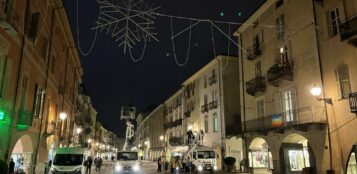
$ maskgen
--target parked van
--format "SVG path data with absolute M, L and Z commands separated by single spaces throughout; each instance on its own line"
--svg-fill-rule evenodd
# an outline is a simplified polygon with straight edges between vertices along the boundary
M 81 174 L 85 173 L 85 168 L 83 165 L 84 160 L 85 162 L 84 150 L 83 148 L 73 147 L 66 147 L 62 148 L 58 148 L 55 154 L 54 159 L 51 166 L 49 174 L 56 174 L 60 173 L 73 174 Z
M 141 162 L 139 158 L 138 153 L 137 151 L 119 151 L 117 154 L 117 159 L 115 167 L 115 173 L 128 173 L 126 172 L 133 173 L 140 173 L 141 171 Z

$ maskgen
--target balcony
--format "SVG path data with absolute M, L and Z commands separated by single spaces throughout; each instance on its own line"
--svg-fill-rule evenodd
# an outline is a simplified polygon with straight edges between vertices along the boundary
M 208 104 L 205 104 L 201 106 L 201 112 L 203 113 L 208 112 Z
M 217 101 L 213 101 L 209 103 L 208 106 L 209 109 L 216 109 L 217 107 Z
M 185 118 L 189 118 L 191 115 L 191 111 L 188 111 L 184 113 Z
M 50 135 L 54 135 L 55 134 L 56 126 L 56 122 L 54 121 L 50 121 L 52 122 L 48 122 L 46 126 L 46 130 L 45 130 L 44 134 L 50 136 Z
M 349 100 L 351 113 L 353 113 L 357 114 L 357 92 L 355 92 L 350 94 L 349 95 Z
M 246 53 L 247 57 L 245 57 L 249 60 L 254 60 L 259 56 L 262 54 L 262 50 L 260 44 L 254 44 L 254 45 L 247 49 L 246 48 Z
M 249 95 L 254 96 L 255 96 L 257 92 L 265 92 L 266 85 L 265 82 L 265 78 L 260 76 L 258 76 L 254 78 L 247 82 L 246 83 L 246 91 Z
M 292 127 L 297 130 L 306 130 L 308 125 L 316 124 L 317 125 L 326 123 L 325 111 L 324 107 L 306 107 L 297 109 L 293 110 L 290 110 L 286 112 L 280 113 L 275 114 L 263 117 L 264 118 L 250 120 L 245 122 L 246 126 L 246 132 L 265 132 L 273 130 L 282 130 L 282 128 Z
M 349 18 L 343 23 L 340 24 L 340 35 L 341 41 L 345 41 L 357 47 L 357 14 L 355 14 L 355 15 Z
M 8 4 L 4 4 L 4 8 L 3 6 L 0 13 L 0 27 L 11 34 L 17 34 L 18 31 L 20 31 L 20 17 L 18 13 L 15 8 L 14 8 Z
M 269 83 L 274 86 L 277 87 L 281 81 L 282 80 L 287 80 L 292 81 L 293 79 L 292 67 L 290 65 L 284 66 L 278 65 L 280 64 L 276 64 L 269 68 L 267 75 Z
M 19 129 L 26 129 L 32 126 L 33 117 L 33 113 L 32 112 L 21 109 L 19 109 L 18 114 L 17 122 L 16 127 Z

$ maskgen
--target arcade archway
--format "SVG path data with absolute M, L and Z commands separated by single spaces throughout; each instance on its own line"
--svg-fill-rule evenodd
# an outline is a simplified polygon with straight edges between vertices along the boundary
M 12 151 L 11 158 L 14 160 L 15 164 L 15 171 L 18 170 L 22 170 L 26 173 L 29 173 L 30 169 L 31 171 L 32 160 L 33 148 L 33 144 L 31 138 L 27 135 L 23 135 L 16 143 Z
M 253 169 L 253 173 L 256 174 L 272 174 L 271 169 L 273 169 L 273 166 L 272 155 L 269 149 L 269 147 L 267 143 L 264 139 L 260 138 L 255 138 L 251 143 L 249 147 L 249 167 Z
M 314 155 L 312 150 L 307 139 L 301 135 L 297 134 L 291 134 L 287 136 L 286 136 L 283 141 L 281 145 L 279 154 L 280 160 L 281 171 L 282 173 L 291 174 L 302 173 L 304 170 L 309 172 L 310 173 L 316 173 L 315 162 Z

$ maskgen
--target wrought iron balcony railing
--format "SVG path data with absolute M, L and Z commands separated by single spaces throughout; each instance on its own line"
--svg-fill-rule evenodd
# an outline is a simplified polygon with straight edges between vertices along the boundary
M 27 128 L 32 126 L 33 117 L 33 113 L 32 112 L 21 109 L 19 109 L 18 112 L 17 125 L 16 125 L 18 129 L 27 129 Z
M 356 92 L 349 94 L 349 97 L 350 109 L 352 113 L 356 113 L 357 115 L 357 92 Z
M 259 56 L 262 54 L 262 49 L 260 45 L 262 44 L 253 44 L 253 46 L 249 47 L 251 48 L 246 49 L 246 55 L 247 53 L 246 58 L 249 60 L 254 60 Z
M 278 129 L 290 126 L 300 125 L 312 123 L 326 123 L 325 110 L 323 107 L 303 107 L 305 108 L 301 108 L 271 115 L 258 119 L 249 120 L 245 122 L 246 128 L 246 132 L 262 131 L 266 131 L 276 129 Z
M 267 73 L 268 81 L 271 85 L 276 86 L 278 86 L 280 81 L 283 80 L 287 80 L 291 81 L 293 80 L 293 76 L 292 67 L 289 65 L 285 66 L 281 66 L 277 64 L 276 64 L 269 68 L 269 69 Z
M 347 41 L 351 43 L 356 46 L 357 46 L 357 14 L 355 14 L 355 15 L 349 18 L 344 22 L 340 24 L 340 35 L 341 41 Z
M 205 104 L 201 106 L 201 112 L 203 113 L 208 112 L 208 104 Z
M 209 103 L 208 106 L 209 109 L 213 109 L 217 108 L 217 101 L 213 101 Z
M 254 96 L 255 96 L 257 92 L 265 92 L 266 87 L 265 78 L 260 76 L 258 76 L 252 79 L 247 82 L 246 83 L 246 91 L 249 95 Z

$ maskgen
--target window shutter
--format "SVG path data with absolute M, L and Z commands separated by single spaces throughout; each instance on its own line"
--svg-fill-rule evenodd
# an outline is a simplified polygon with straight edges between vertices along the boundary
M 34 95 L 33 104 L 32 111 L 34 116 L 38 116 L 38 114 L 37 110 L 38 106 L 37 106 L 39 101 L 38 100 L 38 84 L 36 84 L 35 87 Z
M 348 66 L 346 65 L 344 65 L 338 68 L 339 72 L 339 77 L 341 89 L 341 94 L 343 98 L 348 98 L 349 94 L 351 93 L 350 80 L 349 81 Z
M 341 91 L 340 79 L 338 70 L 335 70 L 336 85 L 337 98 L 340 98 L 338 99 L 342 98 Z

